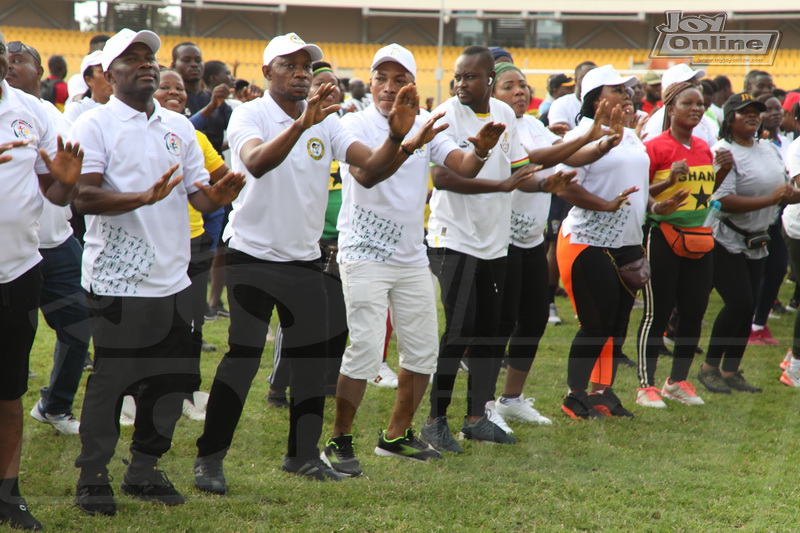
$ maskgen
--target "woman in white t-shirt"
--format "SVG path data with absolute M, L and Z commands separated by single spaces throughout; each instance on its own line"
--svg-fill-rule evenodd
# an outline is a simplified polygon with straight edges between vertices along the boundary
M 795 272 L 800 272 L 800 204 L 794 204 L 786 207 L 782 216 L 782 220 L 791 264 Z M 787 386 L 800 387 L 800 312 L 795 317 L 793 340 L 791 348 L 787 353 L 780 366 L 784 371 L 779 380 Z M 798 187 L 800 176 L 800 139 L 796 139 L 790 145 L 788 149 L 785 162 L 791 180 L 794 185 Z
M 524 398 L 523 389 L 538 349 L 538 344 L 547 326 L 549 314 L 549 280 L 544 235 L 550 207 L 551 194 L 541 192 L 531 193 L 518 190 L 512 192 L 512 211 L 507 266 L 498 334 L 504 339 L 502 350 L 508 341 L 508 365 L 503 393 L 496 402 L 496 412 L 505 419 L 549 425 L 552 421 L 533 408 L 534 398 Z M 522 144 L 532 160 L 548 168 L 537 173 L 541 179 L 557 173 L 553 166 L 568 159 L 574 165 L 596 160 L 598 156 L 596 147 L 580 150 L 583 146 L 603 136 L 600 124 L 568 142 L 546 128 L 542 122 L 526 113 L 531 97 L 531 90 L 522 72 L 511 63 L 498 63 L 495 68 L 496 75 L 493 84 L 493 96 L 511 106 L 515 113 L 517 130 Z M 619 137 L 615 135 L 603 143 L 603 148 L 608 149 Z
M 800 200 L 800 195 L 786 181 L 783 163 L 768 141 L 757 140 L 762 123 L 761 114 L 767 107 L 747 93 L 740 93 L 730 97 L 723 107 L 724 115 L 720 131 L 720 140 L 712 147 L 712 151 L 722 148 L 729 150 L 733 157 L 733 167 L 727 178 L 711 198 L 721 202 L 721 218 L 713 224 L 715 247 L 713 253 L 714 287 L 725 302 L 714 323 L 705 360 L 698 375 L 698 380 L 711 392 L 730 393 L 732 389 L 748 392 L 761 392 L 760 388 L 749 383 L 744 377 L 739 367 L 746 348 L 757 295 L 768 253 L 766 245 L 769 239 L 767 230 L 777 215 L 779 204 L 794 203 Z
M 647 210 L 663 215 L 673 212 L 685 199 L 688 191 L 679 191 L 663 202 L 655 202 L 648 193 L 650 163 L 644 146 L 634 130 L 624 127 L 621 141 L 594 163 L 576 168 L 579 182 L 559 194 L 574 206 L 562 224 L 558 244 L 558 263 L 564 285 L 578 315 L 580 326 L 570 349 L 567 378 L 569 390 L 561 409 L 572 418 L 601 418 L 605 416 L 633 416 L 623 405 L 611 389 L 637 287 L 624 286 L 616 268 L 634 263 L 643 257 L 642 226 Z M 567 141 L 591 128 L 596 120 L 609 125 L 615 108 L 628 117 L 633 111 L 629 89 L 636 81 L 635 77 L 620 77 L 610 64 L 589 72 L 583 80 L 581 122 L 564 137 Z M 605 151 L 599 140 L 596 150 Z M 592 394 L 586 393 L 591 380 Z

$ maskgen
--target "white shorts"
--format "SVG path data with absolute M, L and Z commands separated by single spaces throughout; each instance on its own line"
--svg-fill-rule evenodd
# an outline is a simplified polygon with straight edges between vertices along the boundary
M 438 326 L 435 293 L 429 267 L 403 267 L 370 261 L 358 261 L 341 264 L 340 271 L 348 322 L 350 342 L 343 355 L 340 373 L 353 379 L 372 379 L 378 375 L 383 355 L 386 330 L 387 311 L 391 311 L 391 322 L 396 333 L 400 367 L 413 372 L 423 374 L 432 374 L 436 372 L 438 353 Z

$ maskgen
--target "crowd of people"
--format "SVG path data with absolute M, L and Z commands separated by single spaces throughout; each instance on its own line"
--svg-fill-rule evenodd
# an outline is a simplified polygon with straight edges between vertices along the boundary
M 171 507 L 186 501 L 159 466 L 181 414 L 203 423 L 193 467 L 196 488 L 219 495 L 228 492 L 223 466 L 277 313 L 269 405 L 289 408 L 289 431 L 282 471 L 320 481 L 334 481 L 363 474 L 352 430 L 368 384 L 396 388 L 395 404 L 373 450 L 376 455 L 430 462 L 464 450 L 457 439 L 508 444 L 518 442 L 508 422 L 552 424 L 524 393 L 547 324 L 561 324 L 554 298 L 562 284 L 580 323 L 567 357 L 562 413 L 574 419 L 634 416 L 613 388 L 619 363 L 637 367 L 640 387 L 628 394 L 640 407 L 665 409 L 667 399 L 698 407 L 704 403 L 690 379 L 710 292 L 715 288 L 723 301 L 695 380 L 712 393 L 761 392 L 740 369 L 747 344 L 776 344 L 766 324 L 789 264 L 800 269 L 800 194 L 793 181 L 800 173 L 799 93 L 780 91 L 765 71 L 751 71 L 737 94 L 725 76 L 709 79 L 684 63 L 638 79 L 586 60 L 570 74 L 551 75 L 547 99 L 535 99 L 524 75 L 504 49 L 468 46 L 455 62 L 451 97 L 437 106 L 420 106 L 415 56 L 398 43 L 382 47 L 373 57 L 370 80 L 340 80 L 320 48 L 291 33 L 273 38 L 264 50 L 262 71 L 268 90 L 235 80 L 227 64 L 206 60 L 196 43 L 176 44 L 168 66 L 156 60 L 162 43 L 154 32 L 123 30 L 112 36 L 95 36 L 76 79 L 51 58 L 46 80 L 41 57 L 32 44 L 0 39 L 1 175 L 11 184 L 0 202 L 4 254 L 0 258 L 0 330 L 7 346 L 0 367 L 0 522 L 19 529 L 41 530 L 21 495 L 19 483 L 23 409 L 39 309 L 56 336 L 51 377 L 29 415 L 81 440 L 74 502 L 87 515 L 117 514 L 109 467 L 124 422 L 135 426 L 120 492 Z M 229 317 L 228 350 L 220 360 L 207 394 L 200 391 L 200 353 L 217 349 L 203 339 L 203 323 Z M 781 363 L 781 384 L 800 388 L 800 313 L 792 346 Z M 455 434 L 448 418 L 460 369 L 468 375 L 463 421 Z M 621 352 L 637 297 L 643 305 L 635 363 Z M 86 363 L 90 368 L 79 421 L 72 408 Z M 325 396 L 335 397 L 335 416 L 322 447 Z M 669 351 L 673 365 L 660 388 L 656 375 L 659 355 Z M 397 335 L 398 372 L 385 363 L 391 331 Z M 429 392 L 428 416 L 416 432 L 412 420 Z M 437 324 L 437 291 L 446 322 Z M 503 365 L 506 379 L 495 395 Z

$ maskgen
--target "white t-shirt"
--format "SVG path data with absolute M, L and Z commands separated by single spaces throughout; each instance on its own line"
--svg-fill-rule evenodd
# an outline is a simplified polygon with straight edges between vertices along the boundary
M 790 204 L 784 209 L 782 217 L 783 225 L 788 236 L 794 239 L 800 239 L 800 204 Z M 800 137 L 791 143 L 786 154 L 785 163 L 788 170 L 788 176 L 791 180 L 800 174 Z
M 155 109 L 150 118 L 112 96 L 108 103 L 82 114 L 72 126 L 69 139 L 80 142 L 84 152 L 83 173 L 102 173 L 101 188 L 122 193 L 147 191 L 173 164 L 180 164 L 173 176 L 183 175 L 183 180 L 162 201 L 120 214 L 86 216 L 85 248 L 83 256 L 82 287 L 99 295 L 150 297 L 162 297 L 174 294 L 189 286 L 187 271 L 190 255 L 189 217 L 187 207 L 188 195 L 198 190 L 193 181 L 207 183 L 209 179 L 202 152 L 198 145 L 194 128 L 185 117 L 163 108 L 155 101 Z
M 590 165 L 576 168 L 578 184 L 584 187 L 588 192 L 608 201 L 612 200 L 625 190 L 636 186 L 639 190 L 628 197 L 630 205 L 624 205 L 615 212 L 595 211 L 574 206 L 560 226 L 564 236 L 571 235 L 570 242 L 574 244 L 583 244 L 608 248 L 619 248 L 623 246 L 642 244 L 643 235 L 642 230 L 648 201 L 650 160 L 644 145 L 633 129 L 625 128 L 622 141 L 608 153 Z M 564 140 L 567 141 L 583 134 L 591 128 L 594 120 L 584 117 L 576 128 L 565 135 Z M 573 169 L 562 164 L 557 168 L 567 170 Z
M 12 160 L 0 165 L 0 180 L 3 185 L 0 197 L 0 283 L 7 283 L 16 279 L 40 262 L 36 224 L 42 210 L 43 202 L 37 175 L 50 173 L 37 150 L 44 149 L 52 156 L 56 153 L 56 135 L 49 122 L 45 109 L 38 99 L 21 91 L 11 88 L 4 79 L 0 84 L 0 144 L 22 139 L 32 139 L 28 145 L 15 148 L 8 152 Z
M 551 104 L 548 116 L 548 121 L 550 125 L 561 123 L 566 123 L 570 129 L 576 128 L 576 118 L 581 109 L 582 103 L 574 92 L 558 98 Z
M 398 266 L 423 267 L 428 265 L 423 227 L 430 161 L 443 166 L 447 155 L 459 147 L 448 137 L 438 134 L 433 140 L 407 159 L 394 175 L 369 189 L 362 186 L 351 175 L 347 164 L 340 164 L 342 179 L 342 205 L 338 220 L 339 242 L 338 263 L 354 261 L 376 261 Z M 383 143 L 389 134 L 388 120 L 372 105 L 359 113 L 349 113 L 341 119 L 343 126 L 357 139 L 370 148 L 375 149 Z M 426 122 L 425 117 L 419 115 L 407 137 L 413 136 Z
M 100 106 L 101 104 L 92 98 L 85 97 L 78 101 L 71 102 L 67 101 L 63 114 L 66 119 L 71 123 L 75 121 L 81 114 L 89 110 Z
M 733 156 L 734 162 L 733 167 L 722 184 L 712 195 L 712 200 L 718 200 L 732 194 L 751 197 L 767 196 L 779 185 L 786 182 L 786 168 L 775 150 L 770 147 L 768 141 L 756 141 L 751 148 L 723 140 L 718 141 L 712 148 L 712 153 L 721 148 L 729 150 Z M 727 218 L 739 228 L 747 232 L 764 231 L 775 221 L 778 210 L 777 205 L 751 211 L 735 213 L 721 212 L 721 218 Z M 752 250 L 745 248 L 745 237 L 718 220 L 712 225 L 715 241 L 732 254 L 742 253 L 750 259 L 759 259 L 768 255 L 767 247 Z
M 511 237 L 511 244 L 523 248 L 532 248 L 544 242 L 544 234 L 550 207 L 551 195 L 547 193 L 531 193 L 515 190 L 512 194 Z M 528 152 L 533 150 L 551 146 L 562 138 L 546 128 L 542 122 L 527 114 L 517 118 L 518 131 L 522 144 Z M 536 172 L 537 178 L 545 178 L 554 173 L 555 169 L 551 168 Z
M 719 127 L 715 121 L 706 115 L 703 115 L 699 124 L 693 130 L 692 135 L 703 139 L 709 146 L 713 146 L 717 143 L 719 134 Z M 663 124 L 665 109 L 664 106 L 655 111 L 643 128 L 643 133 L 647 133 L 645 140 L 653 139 L 663 132 Z
M 46 249 L 54 248 L 62 244 L 74 233 L 69 223 L 71 216 L 71 209 L 67 206 L 56 206 L 43 197 L 43 210 L 38 222 L 39 249 Z M 67 138 L 71 124 L 65 119 L 63 114 L 50 101 L 40 99 L 46 111 L 52 128 L 56 135 L 61 135 L 63 139 Z
M 286 130 L 295 121 L 282 110 L 267 92 L 263 97 L 240 105 L 233 111 L 228 128 L 228 133 L 233 161 L 233 171 L 245 173 L 246 184 L 236 200 L 223 236 L 232 248 L 262 260 L 282 262 L 295 261 L 313 261 L 320 257 L 318 242 L 323 230 L 328 194 L 331 160 L 345 161 L 348 148 L 357 139 L 344 129 L 335 115 L 330 115 L 320 123 L 304 131 L 287 156 L 279 166 L 257 179 L 248 172 L 239 155 L 244 144 L 253 139 L 267 142 Z
M 511 195 L 504 193 L 489 193 L 469 195 L 434 189 L 430 203 L 431 213 L 428 224 L 427 242 L 431 248 L 449 248 L 482 259 L 488 260 L 506 256 L 509 242 L 511 207 Z M 465 151 L 473 148 L 467 139 L 476 135 L 484 124 L 490 121 L 505 124 L 506 128 L 488 160 L 476 177 L 494 181 L 503 181 L 511 175 L 513 167 L 523 166 L 528 163 L 528 156 L 521 142 L 517 129 L 517 121 L 513 109 L 502 101 L 490 98 L 489 113 L 479 116 L 468 106 L 460 104 L 456 96 L 440 104 L 432 113 L 447 113 L 436 125 L 449 124 L 449 128 L 438 134 L 447 136 Z

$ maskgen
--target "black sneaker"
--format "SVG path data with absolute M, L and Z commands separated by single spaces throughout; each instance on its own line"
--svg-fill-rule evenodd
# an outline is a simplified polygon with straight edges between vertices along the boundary
M 800 307 L 800 301 L 794 298 L 791 298 L 785 309 L 790 312 L 797 312 Z
M 453 453 L 464 453 L 463 449 L 455 439 L 450 431 L 446 415 L 434 419 L 432 423 L 426 422 L 421 429 L 420 435 L 422 440 L 430 445 L 435 449 L 439 451 L 445 451 Z
M 20 497 L 9 496 L 6 500 L 0 500 L 0 525 L 5 524 L 14 529 L 27 530 L 43 530 L 42 524 L 32 516 L 24 499 Z
M 267 396 L 267 404 L 275 407 L 289 409 L 290 405 L 285 392 L 269 392 Z
M 345 476 L 354 477 L 362 475 L 363 471 L 359 462 L 355 455 L 352 435 L 343 435 L 329 439 L 320 456 L 325 463 L 337 472 Z
M 705 371 L 701 368 L 697 376 L 698 381 L 704 385 L 709 392 L 731 394 L 731 388 L 721 374 L 718 368 L 713 368 Z
M 176 490 L 164 471 L 158 469 L 155 466 L 140 477 L 131 479 L 127 472 L 120 487 L 122 492 L 130 496 L 151 502 L 162 503 L 168 506 L 173 506 L 185 503 L 185 498 Z
M 587 403 L 596 411 L 607 417 L 618 417 L 633 418 L 634 414 L 623 407 L 620 400 L 613 391 L 611 387 L 606 387 L 602 393 L 598 392 L 594 392 L 587 395 Z
M 489 420 L 488 415 L 484 414 L 480 419 L 473 424 L 469 424 L 465 416 L 462 428 L 459 436 L 464 439 L 492 443 L 512 444 L 518 442 L 516 438 L 508 434 L 497 425 Z
M 116 508 L 113 491 L 110 482 L 114 479 L 105 472 L 86 478 L 82 475 L 77 484 L 75 500 L 78 507 L 85 513 L 92 516 L 100 514 L 101 515 L 112 516 L 116 514 Z
M 758 393 L 762 392 L 762 389 L 749 383 L 743 376 L 743 373 L 740 369 L 738 372 L 723 378 L 725 383 L 732 389 L 745 392 Z
M 196 488 L 209 493 L 224 495 L 227 491 L 227 487 L 222 466 L 223 460 L 211 456 L 206 457 L 196 457 L 193 467 Z
M 386 431 L 381 431 L 377 445 L 374 450 L 375 454 L 381 456 L 396 456 L 419 461 L 426 461 L 434 459 L 443 459 L 442 455 L 431 446 L 423 442 L 415 436 L 413 430 L 407 429 L 404 436 L 391 440 L 386 440 Z
M 283 471 L 303 476 L 320 481 L 338 481 L 348 477 L 330 467 L 325 462 L 318 458 L 307 460 L 285 457 L 284 461 L 281 467 Z
M 780 301 L 776 299 L 773 303 L 773 304 L 771 309 L 773 313 L 780 314 L 788 314 L 791 312 L 785 307 L 784 307 Z
M 224 307 L 221 303 L 208 309 L 209 311 L 215 313 L 216 316 L 223 318 L 229 318 L 230 314 L 228 310 L 224 308 Z
M 562 409 L 567 415 L 576 420 L 603 419 L 605 415 L 593 409 L 588 402 L 588 394 L 584 391 L 570 392 L 563 399 Z
M 204 314 L 204 321 L 207 322 L 213 322 L 217 320 L 217 315 L 216 311 L 211 309 L 212 308 L 208 308 Z
M 203 352 L 213 352 L 217 351 L 217 347 L 215 345 L 202 341 L 201 350 Z

